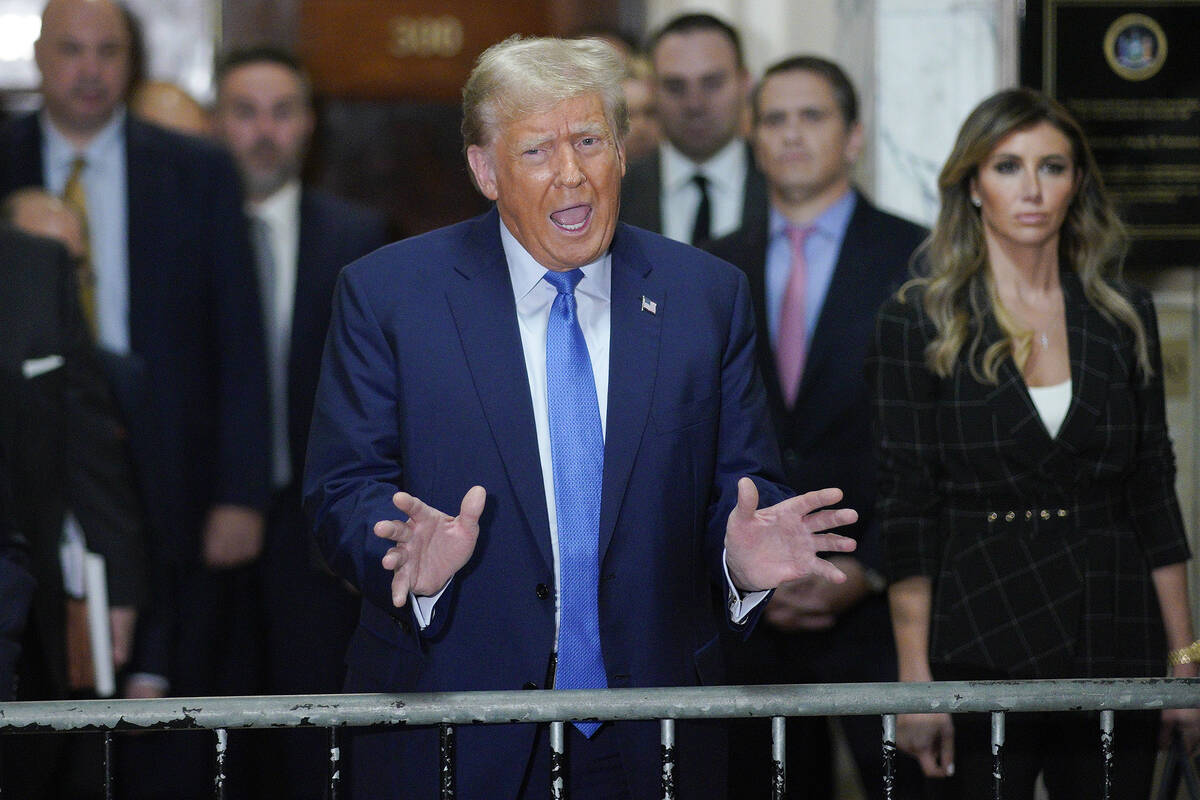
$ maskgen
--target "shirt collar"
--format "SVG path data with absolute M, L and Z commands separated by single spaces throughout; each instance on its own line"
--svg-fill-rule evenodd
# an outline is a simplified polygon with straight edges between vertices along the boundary
M 300 179 L 291 179 L 274 193 L 260 201 L 247 203 L 247 208 L 250 214 L 263 220 L 273 227 L 289 224 L 289 221 L 298 219 L 301 188 Z
M 96 133 L 82 150 L 78 150 L 56 127 L 45 109 L 40 112 L 40 123 L 46 143 L 48 159 L 55 165 L 68 165 L 78 156 L 83 156 L 86 162 L 92 163 L 101 159 L 114 148 L 119 147 L 124 130 L 126 111 L 124 106 L 119 106 L 109 121 Z
M 518 303 L 535 288 L 542 280 L 548 269 L 536 261 L 510 231 L 501 218 L 500 223 L 501 240 L 508 266 L 515 299 Z M 607 252 L 597 260 L 581 267 L 585 277 L 577 287 L 576 291 L 607 302 L 610 292 L 611 252 Z
M 844 234 L 857 203 L 857 196 L 854 190 L 850 189 L 805 226 L 813 228 L 815 233 L 839 241 Z M 793 224 L 780 213 L 775 206 L 771 203 L 769 223 L 769 235 L 771 239 L 786 235 L 786 227 Z
M 721 188 L 728 188 L 732 176 L 744 173 L 748 165 L 745 143 L 741 137 L 735 137 L 705 162 L 697 163 L 685 156 L 669 142 L 665 140 L 660 144 L 660 162 L 662 174 L 662 183 L 668 192 L 677 190 L 687 184 L 697 172 L 702 172 L 709 181 Z

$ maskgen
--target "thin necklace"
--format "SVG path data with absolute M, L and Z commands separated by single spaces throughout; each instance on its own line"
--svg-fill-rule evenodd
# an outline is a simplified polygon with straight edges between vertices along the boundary
M 1040 332 L 1039 337 L 1039 341 L 1042 348 L 1044 350 L 1048 349 L 1049 342 L 1047 332 Z

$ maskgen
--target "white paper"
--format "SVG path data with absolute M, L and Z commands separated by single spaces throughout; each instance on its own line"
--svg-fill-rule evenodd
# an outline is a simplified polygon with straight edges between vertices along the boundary
M 95 690 L 98 697 L 112 697 L 115 693 L 115 680 L 106 574 L 104 557 L 88 551 L 84 560 L 85 593 L 90 641 L 95 671 Z

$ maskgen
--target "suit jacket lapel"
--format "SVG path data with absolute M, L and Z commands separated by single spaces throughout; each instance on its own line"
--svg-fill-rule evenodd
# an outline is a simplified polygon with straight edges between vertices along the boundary
M 6 190 L 10 191 L 26 186 L 44 186 L 44 169 L 42 154 L 42 133 L 38 115 L 32 114 L 12 123 L 11 133 L 12 141 L 12 151 L 7 160 L 8 175 L 6 181 Z
M 1071 270 L 1062 270 L 1061 283 L 1063 290 L 1072 382 L 1072 402 L 1056 441 L 1066 453 L 1076 453 L 1076 443 L 1084 440 L 1100 418 L 1108 389 L 1112 368 L 1112 352 L 1110 343 L 1119 333 L 1087 300 L 1077 274 Z M 1107 334 L 1098 339 L 1095 334 L 1101 329 Z
M 479 400 L 504 464 L 512 490 L 547 565 L 553 565 L 546 504 L 532 404 L 510 277 L 500 238 L 498 214 L 494 208 L 491 212 L 477 219 L 468 237 L 466 250 L 470 257 L 454 267 L 463 280 L 446 292 Z
M 1071 465 L 1064 459 L 1077 450 L 1074 442 L 1081 441 L 1099 418 L 1104 402 L 1111 366 L 1111 351 L 1089 338 L 1089 332 L 1107 324 L 1085 299 L 1076 274 L 1064 269 L 1061 273 L 1072 381 L 1072 402 L 1057 437 L 1052 439 L 1041 420 L 1022 376 L 1011 358 L 1007 358 L 1000 364 L 999 385 L 987 394 L 989 405 L 1012 434 L 1027 445 L 1018 450 L 1026 456 L 1026 461 L 1044 471 L 1052 472 Z M 989 319 L 987 331 L 980 348 L 981 352 L 998 339 L 1001 334 L 994 320 Z
M 155 294 L 159 276 L 151 261 L 158 249 L 153 243 L 160 240 L 162 221 L 169 212 L 156 198 L 156 185 L 160 175 L 154 164 L 152 147 L 144 135 L 144 130 L 136 120 L 127 115 L 125 123 L 127 198 L 127 213 L 129 324 L 130 343 L 135 351 L 143 352 L 147 345 L 142 334 L 144 320 L 154 318 Z
M 609 379 L 604 469 L 599 540 L 599 552 L 602 559 L 612 538 L 624 494 L 647 422 L 657 371 L 661 319 L 671 311 L 664 285 L 654 279 L 651 265 L 631 237 L 625 235 L 619 225 L 611 247 L 612 258 Z M 657 304 L 654 314 L 642 309 L 642 297 Z

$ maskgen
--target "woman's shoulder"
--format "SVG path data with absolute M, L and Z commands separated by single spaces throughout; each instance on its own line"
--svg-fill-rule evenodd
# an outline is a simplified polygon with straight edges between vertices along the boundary
M 878 318 L 881 324 L 899 325 L 909 327 L 931 324 L 925 309 L 925 285 L 922 281 L 912 280 L 901 286 L 899 290 L 888 297 L 881 306 L 878 313 Z

